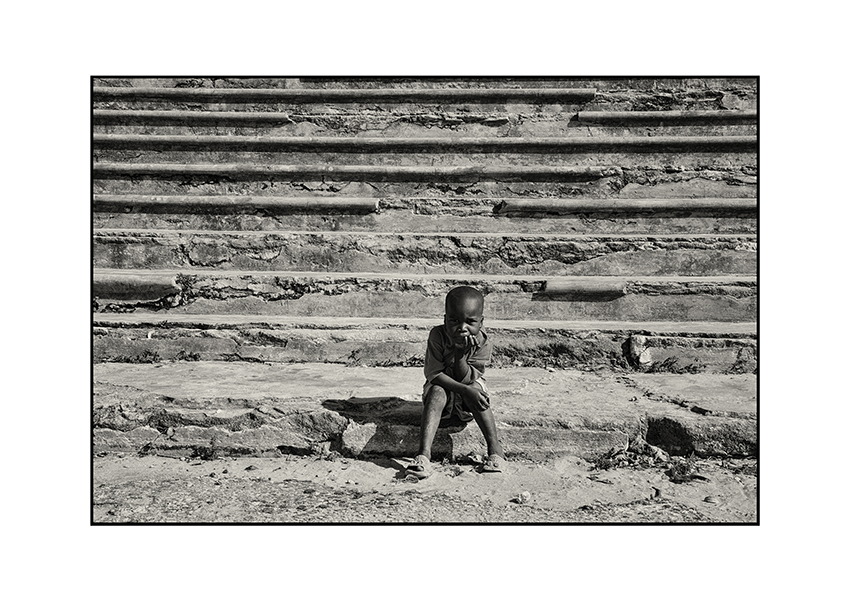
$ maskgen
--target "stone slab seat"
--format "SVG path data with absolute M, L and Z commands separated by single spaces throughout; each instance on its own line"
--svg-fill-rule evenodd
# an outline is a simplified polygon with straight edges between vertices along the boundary
M 420 368 L 360 368 L 320 364 L 278 365 L 200 362 L 151 365 L 103 364 L 94 365 L 94 450 L 137 450 L 150 442 L 148 449 L 164 453 L 188 454 L 213 445 L 223 454 L 262 454 L 272 452 L 309 452 L 322 446 L 352 455 L 371 454 L 410 456 L 417 450 L 423 376 Z M 681 453 L 747 455 L 757 453 L 755 379 L 753 375 L 688 374 L 684 378 L 661 373 L 657 379 L 644 374 L 635 382 L 622 375 L 601 375 L 569 370 L 553 372 L 535 368 L 489 369 L 486 375 L 503 444 L 509 457 L 541 458 L 568 454 L 595 460 L 613 447 L 625 447 L 631 439 L 642 437 Z M 435 455 L 458 457 L 483 450 L 483 438 L 475 425 L 442 427 L 436 439 Z
M 546 138 L 542 137 L 446 137 L 420 138 L 312 137 L 237 136 L 229 135 L 161 135 L 139 134 L 107 134 L 95 133 L 92 138 L 93 148 L 114 149 L 202 150 L 214 151 L 225 150 L 310 152 L 373 152 L 378 153 L 395 152 L 448 151 L 465 152 L 693 152 L 752 151 L 758 148 L 758 137 L 749 135 L 727 136 L 627 136 Z

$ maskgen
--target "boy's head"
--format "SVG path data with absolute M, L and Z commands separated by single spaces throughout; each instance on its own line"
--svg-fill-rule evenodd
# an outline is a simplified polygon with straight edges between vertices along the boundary
M 467 286 L 463 286 L 452 289 L 447 295 L 445 302 L 445 312 L 444 323 L 450 336 L 458 342 L 469 336 L 476 336 L 482 328 L 484 320 L 483 314 L 484 304 L 484 297 L 477 289 Z

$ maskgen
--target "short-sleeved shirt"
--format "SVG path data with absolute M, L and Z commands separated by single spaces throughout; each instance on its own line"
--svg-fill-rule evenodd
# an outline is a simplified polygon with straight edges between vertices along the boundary
M 445 325 L 440 325 L 432 329 L 429 335 L 425 358 L 424 370 L 426 382 L 430 383 L 438 374 L 444 373 L 453 378 L 454 349 L 452 341 L 446 331 Z M 483 330 L 479 332 L 483 339 L 482 344 L 477 348 L 470 348 L 465 355 L 470 371 L 464 379 L 458 381 L 464 384 L 470 384 L 475 381 L 484 379 L 483 374 L 486 366 L 490 360 L 492 352 L 492 345 Z

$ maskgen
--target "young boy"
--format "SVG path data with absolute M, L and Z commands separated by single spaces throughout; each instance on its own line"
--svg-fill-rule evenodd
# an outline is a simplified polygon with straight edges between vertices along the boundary
M 428 341 L 424 369 L 426 380 L 423 391 L 424 406 L 421 423 L 419 451 L 412 464 L 407 467 L 406 473 L 421 479 L 431 475 L 431 448 L 438 426 L 453 419 L 465 422 L 475 420 L 484 435 L 488 450 L 488 456 L 482 468 L 484 472 L 501 472 L 505 460 L 498 436 L 483 373 L 491 355 L 492 346 L 486 334 L 482 331 L 484 298 L 478 290 L 465 285 L 451 290 L 446 297 L 444 324 L 431 329 Z

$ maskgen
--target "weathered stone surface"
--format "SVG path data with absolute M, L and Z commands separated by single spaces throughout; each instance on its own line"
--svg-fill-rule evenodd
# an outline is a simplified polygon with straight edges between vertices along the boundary
M 536 301 L 528 295 L 496 294 L 488 296 L 493 306 L 487 313 L 494 319 L 653 321 L 671 320 L 718 321 L 740 322 L 755 320 L 756 299 L 753 295 L 739 298 L 730 294 L 718 294 L 705 295 L 631 295 L 605 303 L 581 301 Z M 321 294 L 309 294 L 295 300 L 266 300 L 256 297 L 238 297 L 220 300 L 200 298 L 173 310 L 174 315 L 206 314 L 315 316 L 320 315 L 344 317 L 380 317 L 395 318 L 407 315 L 442 315 L 444 300 L 438 297 L 424 297 L 418 293 L 386 292 L 367 293 L 353 292 L 340 297 Z
M 756 234 L 757 220 L 752 217 L 675 214 L 629 215 L 613 220 L 608 216 L 590 214 L 554 217 L 549 216 L 493 215 L 492 209 L 499 199 L 484 199 L 468 205 L 461 199 L 452 198 L 405 203 L 382 204 L 382 213 L 370 215 L 343 215 L 323 214 L 271 215 L 247 212 L 239 215 L 204 212 L 154 211 L 99 212 L 92 215 L 95 229 L 151 229 L 164 230 L 297 231 L 396 232 L 407 231 L 425 233 L 434 232 L 526 233 L 539 234 L 572 232 L 578 234 L 668 234 L 698 232 L 721 234 Z M 730 187 L 729 193 L 741 194 L 741 190 Z
M 755 237 L 743 235 L 695 236 L 691 235 L 647 237 L 634 235 L 622 237 L 550 235 L 403 234 L 285 233 L 278 232 L 220 233 L 98 230 L 94 237 L 94 266 L 100 268 L 146 269 L 201 268 L 282 271 L 292 270 L 406 273 L 471 273 L 573 275 L 657 275 L 708 276 L 728 273 L 753 274 L 756 268 Z
M 424 359 L 424 341 L 437 320 L 366 320 L 344 319 L 334 322 L 329 319 L 284 320 L 277 323 L 263 323 L 264 316 L 252 324 L 245 316 L 228 320 L 225 316 L 165 317 L 137 314 L 96 314 L 95 320 L 103 325 L 93 340 L 94 362 L 151 363 L 169 361 L 253 361 L 273 363 L 327 362 L 366 366 L 421 366 Z M 490 320 L 487 327 L 494 344 L 493 367 L 515 366 L 561 368 L 584 368 L 683 373 L 753 373 L 757 367 L 755 348 L 755 332 L 734 324 L 690 324 L 523 322 Z M 665 334 L 645 336 L 641 352 L 650 351 L 651 363 L 638 363 L 623 343 L 637 332 Z
M 236 180 L 224 177 L 185 175 L 178 180 L 101 176 L 93 181 L 93 192 L 98 194 L 184 195 L 189 192 L 200 195 L 281 195 L 326 194 L 364 195 L 370 197 L 418 197 L 434 195 L 458 199 L 490 196 L 495 198 L 537 195 L 561 197 L 583 196 L 593 198 L 604 198 L 618 195 L 624 198 L 651 198 L 656 197 L 679 198 L 694 195 L 708 197 L 755 197 L 757 192 L 756 162 L 739 167 L 717 166 L 704 166 L 697 168 L 681 168 L 667 161 L 643 168 L 633 167 L 620 173 L 588 181 L 531 182 L 515 181 L 454 181 L 448 178 L 442 181 L 405 182 L 399 181 L 350 181 L 342 177 L 317 179 L 303 177 L 282 181 Z
M 455 285 L 474 285 L 487 296 L 487 316 L 494 319 L 634 321 L 751 321 L 755 318 L 756 282 L 752 277 L 660 278 L 651 277 L 624 279 L 624 296 L 615 299 L 551 296 L 545 292 L 546 282 L 557 282 L 558 289 L 581 288 L 596 281 L 592 277 L 556 280 L 551 277 L 481 276 L 466 279 L 449 276 L 404 276 L 361 273 L 253 272 L 213 272 L 195 271 L 176 275 L 181 291 L 179 295 L 162 299 L 161 306 L 151 307 L 142 301 L 98 299 L 96 310 L 111 312 L 131 311 L 140 308 L 169 308 L 174 315 L 192 314 L 324 316 L 390 318 L 414 315 L 442 315 L 444 295 Z
M 626 377 L 631 382 L 649 398 L 680 405 L 698 414 L 731 417 L 740 417 L 754 419 L 756 414 L 756 384 L 752 375 L 730 374 L 709 379 L 693 374 L 681 374 L 677 375 L 655 373 L 651 374 L 631 374 Z
M 417 368 L 356 368 L 327 365 L 277 365 L 199 362 L 152 365 L 103 364 L 95 366 L 95 392 L 105 388 L 107 393 L 98 397 L 95 416 L 96 449 L 193 454 L 307 453 L 338 448 L 352 454 L 372 453 L 407 455 L 417 446 L 422 372 Z M 487 370 L 486 375 L 496 417 L 508 453 L 530 457 L 571 454 L 591 459 L 628 440 L 643 438 L 674 453 L 749 455 L 757 449 L 756 421 L 742 409 L 735 416 L 701 415 L 690 410 L 687 390 L 697 390 L 694 403 L 701 403 L 706 389 L 718 390 L 728 402 L 751 403 L 749 397 L 741 402 L 736 395 L 754 382 L 753 376 L 666 376 L 653 379 L 653 392 L 645 393 L 628 377 L 571 371 L 518 368 Z M 443 428 L 437 438 L 435 452 L 456 456 L 479 451 L 484 440 L 475 426 Z M 140 392 L 146 395 L 146 405 L 136 405 Z M 126 391 L 129 400 L 124 401 L 120 391 Z

